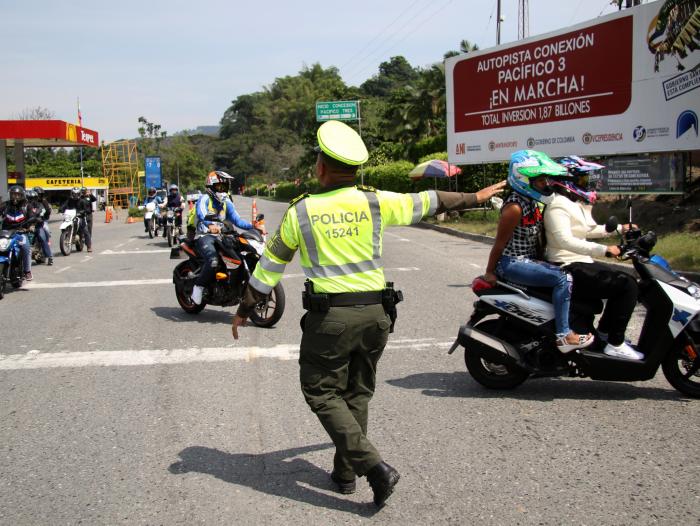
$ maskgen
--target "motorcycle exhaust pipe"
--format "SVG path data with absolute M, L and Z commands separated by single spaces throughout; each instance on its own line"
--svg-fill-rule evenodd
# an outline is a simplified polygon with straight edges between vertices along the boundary
M 448 352 L 448 354 L 452 354 L 460 345 L 466 349 L 474 348 L 479 350 L 485 359 L 496 362 L 511 362 L 525 368 L 527 366 L 523 362 L 519 353 L 514 346 L 503 340 L 468 325 L 463 325 L 460 329 L 457 338 Z

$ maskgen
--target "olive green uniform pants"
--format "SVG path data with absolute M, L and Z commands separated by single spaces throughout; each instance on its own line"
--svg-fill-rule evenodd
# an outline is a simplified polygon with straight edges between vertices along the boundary
M 336 447 L 334 470 L 336 476 L 344 480 L 353 480 L 355 475 L 362 476 L 383 459 L 367 437 L 368 405 L 374 393 L 377 363 L 388 340 L 390 320 L 382 305 L 367 305 L 346 307 L 331 307 L 327 313 L 308 312 L 305 319 L 299 359 L 301 388 L 307 402 L 311 409 L 317 416 Z

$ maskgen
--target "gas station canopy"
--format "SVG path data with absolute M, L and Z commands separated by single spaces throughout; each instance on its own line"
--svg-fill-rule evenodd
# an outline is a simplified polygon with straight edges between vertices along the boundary
M 14 146 L 16 142 L 23 144 L 23 147 L 77 147 L 82 146 L 99 147 L 98 132 L 63 121 L 57 120 L 0 120 L 0 141 L 6 141 L 6 146 Z

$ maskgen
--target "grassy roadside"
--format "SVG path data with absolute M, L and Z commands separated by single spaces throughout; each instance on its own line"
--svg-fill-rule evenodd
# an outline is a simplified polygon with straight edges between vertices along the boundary
M 666 234 L 659 234 L 657 243 L 654 252 L 663 256 L 670 264 L 672 268 L 679 270 L 700 272 L 700 232 L 675 232 Z M 499 212 L 494 210 L 474 210 L 465 212 L 461 216 L 450 218 L 444 221 L 438 221 L 433 218 L 427 218 L 426 222 L 466 232 L 494 237 L 496 233 Z M 615 237 L 595 240 L 599 243 L 609 245 L 618 243 L 619 239 Z

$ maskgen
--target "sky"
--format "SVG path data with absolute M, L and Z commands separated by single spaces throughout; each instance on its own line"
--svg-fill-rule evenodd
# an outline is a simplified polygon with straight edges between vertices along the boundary
M 457 49 L 464 38 L 484 49 L 496 45 L 496 0 L 322 0 L 268 0 L 263 2 L 231 0 L 122 0 L 118 2 L 71 0 L 0 0 L 0 119 L 11 119 L 27 108 L 43 107 L 53 111 L 57 119 L 76 122 L 79 97 L 84 126 L 97 131 L 104 142 L 137 136 L 139 115 L 161 125 L 169 134 L 203 125 L 217 125 L 228 106 L 240 95 L 262 90 L 277 78 L 296 74 L 305 66 L 320 63 L 324 68 L 336 66 L 347 85 L 357 86 L 378 72 L 378 64 L 400 54 L 413 66 L 424 67 L 441 60 L 445 51 Z M 529 36 L 547 33 L 617 11 L 609 0 L 529 0 Z M 501 44 L 517 40 L 517 0 L 502 0 Z

